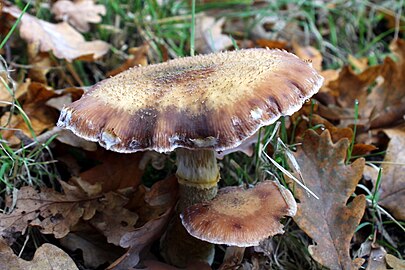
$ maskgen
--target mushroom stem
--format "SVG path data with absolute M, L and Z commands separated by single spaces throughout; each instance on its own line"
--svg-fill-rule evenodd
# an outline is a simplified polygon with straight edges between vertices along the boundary
M 187 207 L 204 201 L 208 201 L 214 198 L 217 193 L 217 183 L 219 179 L 219 168 L 217 164 L 215 153 L 213 150 L 191 150 L 180 148 L 176 150 L 177 173 L 176 173 L 180 187 L 180 196 L 178 208 L 179 213 Z
M 204 261 L 211 264 L 214 256 L 214 245 L 210 243 L 195 238 L 188 233 L 182 224 L 179 215 L 186 208 L 197 203 L 211 200 L 216 196 L 218 188 L 217 183 L 219 179 L 219 168 L 217 164 L 215 153 L 213 150 L 191 150 L 180 148 L 176 150 L 177 174 L 180 190 L 180 195 L 179 202 L 177 206 L 177 215 L 173 218 L 161 243 L 162 254 L 168 263 L 181 267 L 186 267 L 189 262 L 196 261 Z

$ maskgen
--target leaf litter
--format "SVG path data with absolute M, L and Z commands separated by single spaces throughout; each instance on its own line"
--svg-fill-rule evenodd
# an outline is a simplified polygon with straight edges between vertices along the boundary
M 59 192 L 52 188 L 24 186 L 15 191 L 16 197 L 9 195 L 3 204 L 4 212 L 0 213 L 0 253 L 5 265 L 18 265 L 19 269 L 42 269 L 42 261 L 47 261 L 55 269 L 75 269 L 70 258 L 72 252 L 80 249 L 84 266 L 90 268 L 105 267 L 112 269 L 177 269 L 160 262 L 154 247 L 172 216 L 177 197 L 177 184 L 174 176 L 163 174 L 155 184 L 146 186 L 142 184 L 150 170 L 159 175 L 171 157 L 157 159 L 153 153 L 130 155 L 122 155 L 99 149 L 96 145 L 55 129 L 56 118 L 63 105 L 79 99 L 84 89 L 70 88 L 76 82 L 84 84 L 69 64 L 100 59 L 108 52 L 110 45 L 100 40 L 88 41 L 79 32 L 87 32 L 98 24 L 106 11 L 104 5 L 96 5 L 92 0 L 68 1 L 60 0 L 52 5 L 52 13 L 63 23 L 50 23 L 25 13 L 19 25 L 19 37 L 27 42 L 29 69 L 25 78 L 12 87 L 14 98 L 4 85 L 0 83 L 0 100 L 8 102 L 19 101 L 30 120 L 35 136 L 50 137 L 58 133 L 59 137 L 53 144 L 57 158 L 69 173 L 59 183 Z M 313 101 L 286 121 L 286 131 L 291 138 L 292 145 L 283 145 L 295 161 L 293 171 L 301 174 L 306 186 L 318 196 L 319 201 L 299 187 L 294 188 L 299 207 L 297 217 L 287 222 L 297 224 L 306 235 L 307 243 L 304 247 L 318 264 L 331 269 L 358 269 L 362 265 L 368 269 L 403 269 L 404 262 L 400 258 L 404 253 L 401 237 L 375 227 L 369 230 L 361 225 L 373 222 L 369 215 L 370 205 L 366 205 L 366 196 L 355 188 L 361 186 L 378 194 L 378 204 L 399 220 L 404 220 L 403 206 L 405 202 L 402 151 L 405 135 L 403 126 L 405 111 L 405 40 L 397 39 L 390 43 L 391 54 L 379 65 L 370 65 L 366 59 L 348 56 L 349 65 L 337 70 L 322 70 L 322 54 L 315 47 L 283 39 L 269 39 L 272 33 L 255 34 L 252 41 L 240 38 L 238 31 L 239 23 L 208 13 L 198 15 L 196 30 L 196 50 L 201 53 L 225 50 L 236 44 L 242 48 L 253 46 L 274 47 L 293 51 L 300 57 L 310 62 L 325 78 L 325 83 Z M 19 235 L 26 233 L 28 228 L 35 228 L 45 235 L 52 235 L 70 255 L 49 244 L 43 244 L 37 251 L 32 262 L 19 259 L 7 245 L 17 242 Z M 31 130 L 21 115 L 7 111 L 9 104 L 4 102 L 1 118 L 8 128 L 1 131 L 2 138 L 12 147 L 34 139 Z M 121 63 L 102 71 L 101 78 L 112 76 L 130 68 L 146 65 L 155 58 L 151 57 L 156 50 L 148 39 L 137 47 L 131 47 Z M 272 261 L 277 255 L 277 248 L 256 248 L 237 253 L 236 259 L 225 255 L 222 267 L 229 265 L 243 269 L 260 269 L 262 263 Z M 375 174 L 372 181 L 366 180 L 368 173 L 361 155 L 373 163 L 372 155 L 383 150 L 382 179 L 378 187 Z M 387 251 L 376 243 L 384 233 L 385 238 L 393 236 L 392 242 L 399 252 Z M 374 236 L 373 247 L 356 257 L 356 248 L 367 239 L 367 233 Z M 1 14 L 13 21 L 21 14 L 20 10 L 6 3 Z M 300 31 L 295 23 L 272 20 L 270 22 L 296 33 Z M 56 90 L 52 79 L 59 74 L 64 89 Z M 0 75 L 7 84 L 10 71 L 0 66 Z M 359 102 L 359 118 L 354 117 L 354 100 Z M 212 269 L 207 265 L 195 265 L 188 269 Z M 281 242 L 294 235 L 287 226 L 287 237 L 281 236 Z M 346 160 L 349 147 L 352 140 L 351 160 Z M 67 68 L 71 74 L 59 73 L 58 69 Z M 275 239 L 268 239 L 269 246 L 275 246 Z M 235 40 L 230 39 L 227 30 L 234 34 Z M 48 254 L 53 254 L 59 260 L 53 260 Z M 269 27 L 263 21 L 262 30 Z

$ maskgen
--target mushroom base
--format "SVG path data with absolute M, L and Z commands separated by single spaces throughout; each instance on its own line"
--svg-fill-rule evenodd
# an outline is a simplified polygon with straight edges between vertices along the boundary
M 181 222 L 180 216 L 176 215 L 171 222 L 166 233 L 163 237 L 160 244 L 161 246 L 161 253 L 167 263 L 181 268 L 185 268 L 191 264 L 199 261 L 206 262 L 210 265 L 213 263 L 215 251 L 214 244 L 200 240 L 191 236 L 184 227 Z
M 176 157 L 177 166 L 177 170 L 176 174 L 179 182 L 179 189 L 180 196 L 176 211 L 177 214 L 169 225 L 166 233 L 161 242 L 161 251 L 163 256 L 167 262 L 178 267 L 186 267 L 188 263 L 195 261 L 203 261 L 212 264 L 214 255 L 214 245 L 210 243 L 195 238 L 188 233 L 182 224 L 179 216 L 182 211 L 188 207 L 197 203 L 211 200 L 216 196 L 218 188 L 217 183 L 219 179 L 219 170 L 214 150 L 190 150 L 181 148 L 176 150 L 177 158 Z

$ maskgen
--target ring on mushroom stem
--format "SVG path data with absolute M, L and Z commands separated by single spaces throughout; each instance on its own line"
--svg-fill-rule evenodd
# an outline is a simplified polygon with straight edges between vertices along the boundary
M 176 59 L 164 63 L 131 69 L 95 85 L 79 100 L 64 108 L 57 125 L 71 130 L 77 135 L 86 139 L 99 142 L 104 148 L 123 153 L 150 150 L 165 152 L 176 150 L 177 158 L 177 174 L 180 186 L 180 199 L 178 207 L 178 213 L 194 204 L 210 200 L 216 196 L 219 171 L 215 156 L 215 151 L 224 151 L 236 147 L 262 127 L 274 123 L 280 116 L 290 115 L 298 110 L 306 100 L 316 93 L 324 80 L 309 64 L 290 53 L 280 50 L 248 49 L 243 50 Z M 213 255 L 213 246 L 188 235 L 177 216 L 161 245 L 168 261 L 178 266 L 184 266 L 197 249 L 202 254 L 198 259 L 210 261 Z M 170 231 L 178 233 L 170 235 Z

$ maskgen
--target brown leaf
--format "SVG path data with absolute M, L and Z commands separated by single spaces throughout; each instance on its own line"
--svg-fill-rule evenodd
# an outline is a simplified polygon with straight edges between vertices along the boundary
M 399 39 L 390 44 L 390 49 L 396 56 L 398 60 L 396 62 L 389 57 L 387 57 L 382 65 L 381 70 L 380 79 L 375 87 L 372 89 L 370 94 L 367 98 L 367 105 L 374 113 L 372 116 L 372 121 L 379 121 L 378 125 L 372 123 L 372 127 L 380 127 L 387 126 L 395 121 L 402 120 L 405 113 L 404 107 L 405 99 L 405 40 Z M 386 114 L 394 114 L 390 118 L 389 116 L 387 121 L 381 121 L 381 118 L 384 118 Z
M 120 240 L 119 245 L 125 248 L 129 248 L 126 254 L 125 254 L 111 265 L 110 265 L 108 269 L 127 269 L 136 266 L 140 260 L 140 252 L 161 236 L 170 218 L 176 202 L 177 194 L 177 180 L 175 183 L 171 177 L 170 178 L 160 181 L 153 185 L 150 191 L 147 191 L 146 194 L 151 193 L 155 197 L 153 201 L 155 206 L 148 205 L 147 203 L 141 204 L 138 209 L 142 209 L 143 211 L 147 211 L 146 215 L 141 212 L 135 211 L 140 215 L 140 219 L 145 221 L 142 226 L 135 229 L 129 226 L 120 233 L 124 232 Z M 153 210 L 154 215 L 148 213 Z
M 295 222 L 317 243 L 308 247 L 312 257 L 321 264 L 332 269 L 356 269 L 361 259 L 351 260 L 349 252 L 351 239 L 355 229 L 364 213 L 366 201 L 364 195 L 356 196 L 348 205 L 347 203 L 361 177 L 365 163 L 363 159 L 359 159 L 350 165 L 344 163 L 349 142 L 346 138 L 333 145 L 328 130 L 319 135 L 309 129 L 304 137 L 302 147 L 296 152 L 296 158 L 301 168 L 301 172 L 308 188 L 319 197 L 319 201 L 301 189 L 296 189 L 296 196 L 300 201 L 297 214 L 294 218 Z
M 197 18 L 195 27 L 196 31 L 195 36 L 195 50 L 203 54 L 220 51 L 224 50 L 229 47 L 233 44 L 231 39 L 229 36 L 222 34 L 222 27 L 225 21 L 225 17 L 217 20 L 213 17 L 204 15 Z
M 0 270 L 27 270 L 25 269 L 34 270 L 63 270 L 67 269 L 72 270 L 79 270 L 74 262 L 64 251 L 57 247 L 53 245 L 46 243 L 44 244 L 36 250 L 34 257 L 32 261 L 26 261 L 22 259 L 15 255 L 10 247 L 0 238 Z
M 44 105 L 45 102 L 52 97 L 59 96 L 53 89 L 48 89 L 45 85 L 35 82 L 31 82 L 28 87 L 25 99 L 22 106 L 25 113 L 28 117 L 33 130 L 36 136 L 40 134 L 47 129 L 53 128 L 58 117 L 58 113 L 53 109 Z M 0 121 L 2 125 L 7 125 L 7 127 L 12 129 L 1 131 L 3 138 L 8 140 L 11 145 L 16 144 L 20 141 L 14 136 L 15 132 L 15 129 L 21 130 L 27 137 L 32 138 L 32 134 L 28 125 L 25 121 L 21 114 L 15 115 L 16 114 L 11 115 L 8 111 L 1 117 Z
M 70 62 L 75 59 L 93 60 L 99 58 L 108 52 L 109 46 L 107 43 L 99 40 L 89 42 L 85 41 L 84 37 L 67 23 L 65 22 L 57 24 L 53 24 L 36 18 L 28 14 L 23 15 L 19 25 L 20 29 L 20 36 L 29 43 L 37 43 L 41 52 L 46 52 L 51 51 L 56 57 L 65 59 Z M 7 13 L 18 19 L 21 12 L 17 7 L 4 7 L 3 12 Z
M 16 89 L 15 93 L 11 94 L 8 90 L 13 91 L 13 88 L 10 82 L 9 75 L 6 73 L 8 72 L 2 62 L 0 57 L 0 101 L 12 102 L 14 97 L 15 100 L 19 98 L 26 93 L 28 86 L 30 83 L 29 79 L 28 81 L 24 83 L 19 84 Z M 9 106 L 9 104 L 0 102 L 0 107 L 2 107 Z M 4 85 L 4 81 L 9 87 L 9 89 Z
M 89 219 L 94 215 L 97 208 L 109 203 L 109 201 L 99 201 L 102 196 L 89 197 L 87 193 L 78 187 L 69 185 L 63 182 L 60 182 L 64 188 L 64 194 L 59 193 L 52 189 L 45 188 L 38 192 L 34 188 L 27 186 L 21 188 L 18 192 L 16 205 L 11 214 L 4 214 L 0 213 L 0 235 L 11 238 L 14 232 L 20 232 L 24 233 L 28 226 L 38 226 L 43 233 L 48 234 L 54 234 L 56 238 L 60 238 L 66 236 L 72 226 L 76 224 L 80 218 Z
M 311 61 L 312 65 L 317 71 L 321 71 L 322 69 L 322 64 L 323 58 L 319 50 L 311 46 L 301 46 L 297 43 L 293 41 L 293 49 L 296 55 L 300 58 L 306 61 Z
M 169 208 L 165 213 L 156 219 L 148 221 L 145 225 L 131 232 L 127 232 L 122 238 L 119 244 L 124 247 L 129 247 L 127 253 L 125 254 L 107 268 L 110 269 L 127 269 L 135 266 L 139 263 L 140 259 L 140 252 L 160 237 L 164 230 L 168 222 L 173 208 Z
M 104 204 L 104 208 L 98 208 L 96 213 L 93 218 L 89 221 L 91 225 L 95 227 L 107 237 L 107 242 L 119 246 L 122 238 L 128 231 L 132 231 L 138 219 L 138 215 L 135 213 L 128 210 L 122 207 L 126 204 L 127 200 L 122 197 L 120 199 L 117 194 L 111 193 L 107 193 L 103 199 L 109 202 L 109 204 Z
M 361 72 L 365 70 L 369 66 L 368 63 L 368 59 L 366 58 L 362 58 L 360 59 L 356 58 L 352 55 L 348 55 L 348 60 L 355 69 Z
M 114 76 L 130 68 L 135 67 L 142 66 L 146 66 L 148 63 L 147 59 L 147 55 L 149 50 L 149 46 L 150 45 L 146 44 L 140 47 L 136 48 L 131 48 L 129 49 L 129 53 L 131 56 L 126 60 L 124 64 L 123 64 L 117 68 L 107 73 L 107 76 Z
M 79 137 L 69 130 L 56 128 L 59 130 L 56 139 L 61 142 L 72 146 L 74 147 L 81 148 L 87 151 L 96 151 L 97 147 L 97 144 L 93 142 L 88 141 L 80 137 Z
M 105 237 L 101 234 L 96 231 L 92 227 L 88 226 L 87 230 L 82 230 L 78 231 L 75 227 L 75 231 L 70 233 L 65 237 L 60 240 L 61 246 L 65 249 L 72 251 L 75 251 L 79 249 L 82 251 L 84 264 L 86 267 L 94 269 L 103 264 L 107 262 L 112 262 L 115 260 L 123 253 L 121 248 L 105 242 Z
M 287 49 L 287 42 L 285 41 L 275 40 L 263 39 L 259 38 L 254 41 L 258 47 L 267 48 L 271 49 L 273 48 L 282 49 Z
M 29 43 L 27 47 L 28 57 L 31 67 L 29 71 L 28 77 L 33 81 L 45 84 L 47 84 L 47 80 L 46 75 L 48 73 L 51 68 L 53 64 L 53 62 L 50 57 L 49 53 L 43 52 L 41 53 L 39 50 L 39 44 L 37 43 Z
M 100 149 L 93 155 L 98 155 L 95 159 L 102 163 L 92 168 L 81 173 L 80 177 L 82 180 L 91 184 L 101 184 L 102 186 L 103 192 L 114 191 L 129 187 L 137 188 L 141 182 L 143 171 L 138 166 L 143 154 L 142 152 L 131 154 L 122 154 L 104 150 L 105 149 Z
M 52 7 L 51 11 L 55 16 L 56 19 L 63 20 L 68 22 L 74 27 L 81 32 L 88 32 L 90 29 L 89 23 L 99 23 L 102 19 L 100 15 L 106 15 L 106 9 L 104 5 L 95 5 L 93 0 L 78 0 L 74 2 L 66 0 L 58 0 Z
M 386 259 L 387 264 L 394 270 L 404 270 L 405 268 L 405 261 L 403 260 L 401 260 L 390 254 L 387 254 L 385 259 Z
M 383 247 L 377 247 L 375 248 L 371 248 L 370 254 L 369 255 L 368 264 L 366 270 L 386 270 L 386 268 L 385 257 L 387 253 Z
M 384 131 L 390 139 L 385 157 L 382 166 L 382 176 L 380 190 L 380 197 L 379 204 L 388 209 L 393 216 L 401 220 L 405 220 L 405 208 L 403 207 L 405 204 L 405 167 L 399 164 L 405 164 L 405 151 L 404 147 L 405 143 L 405 126 L 392 129 L 385 129 Z M 396 163 L 399 165 L 391 164 L 388 163 Z

